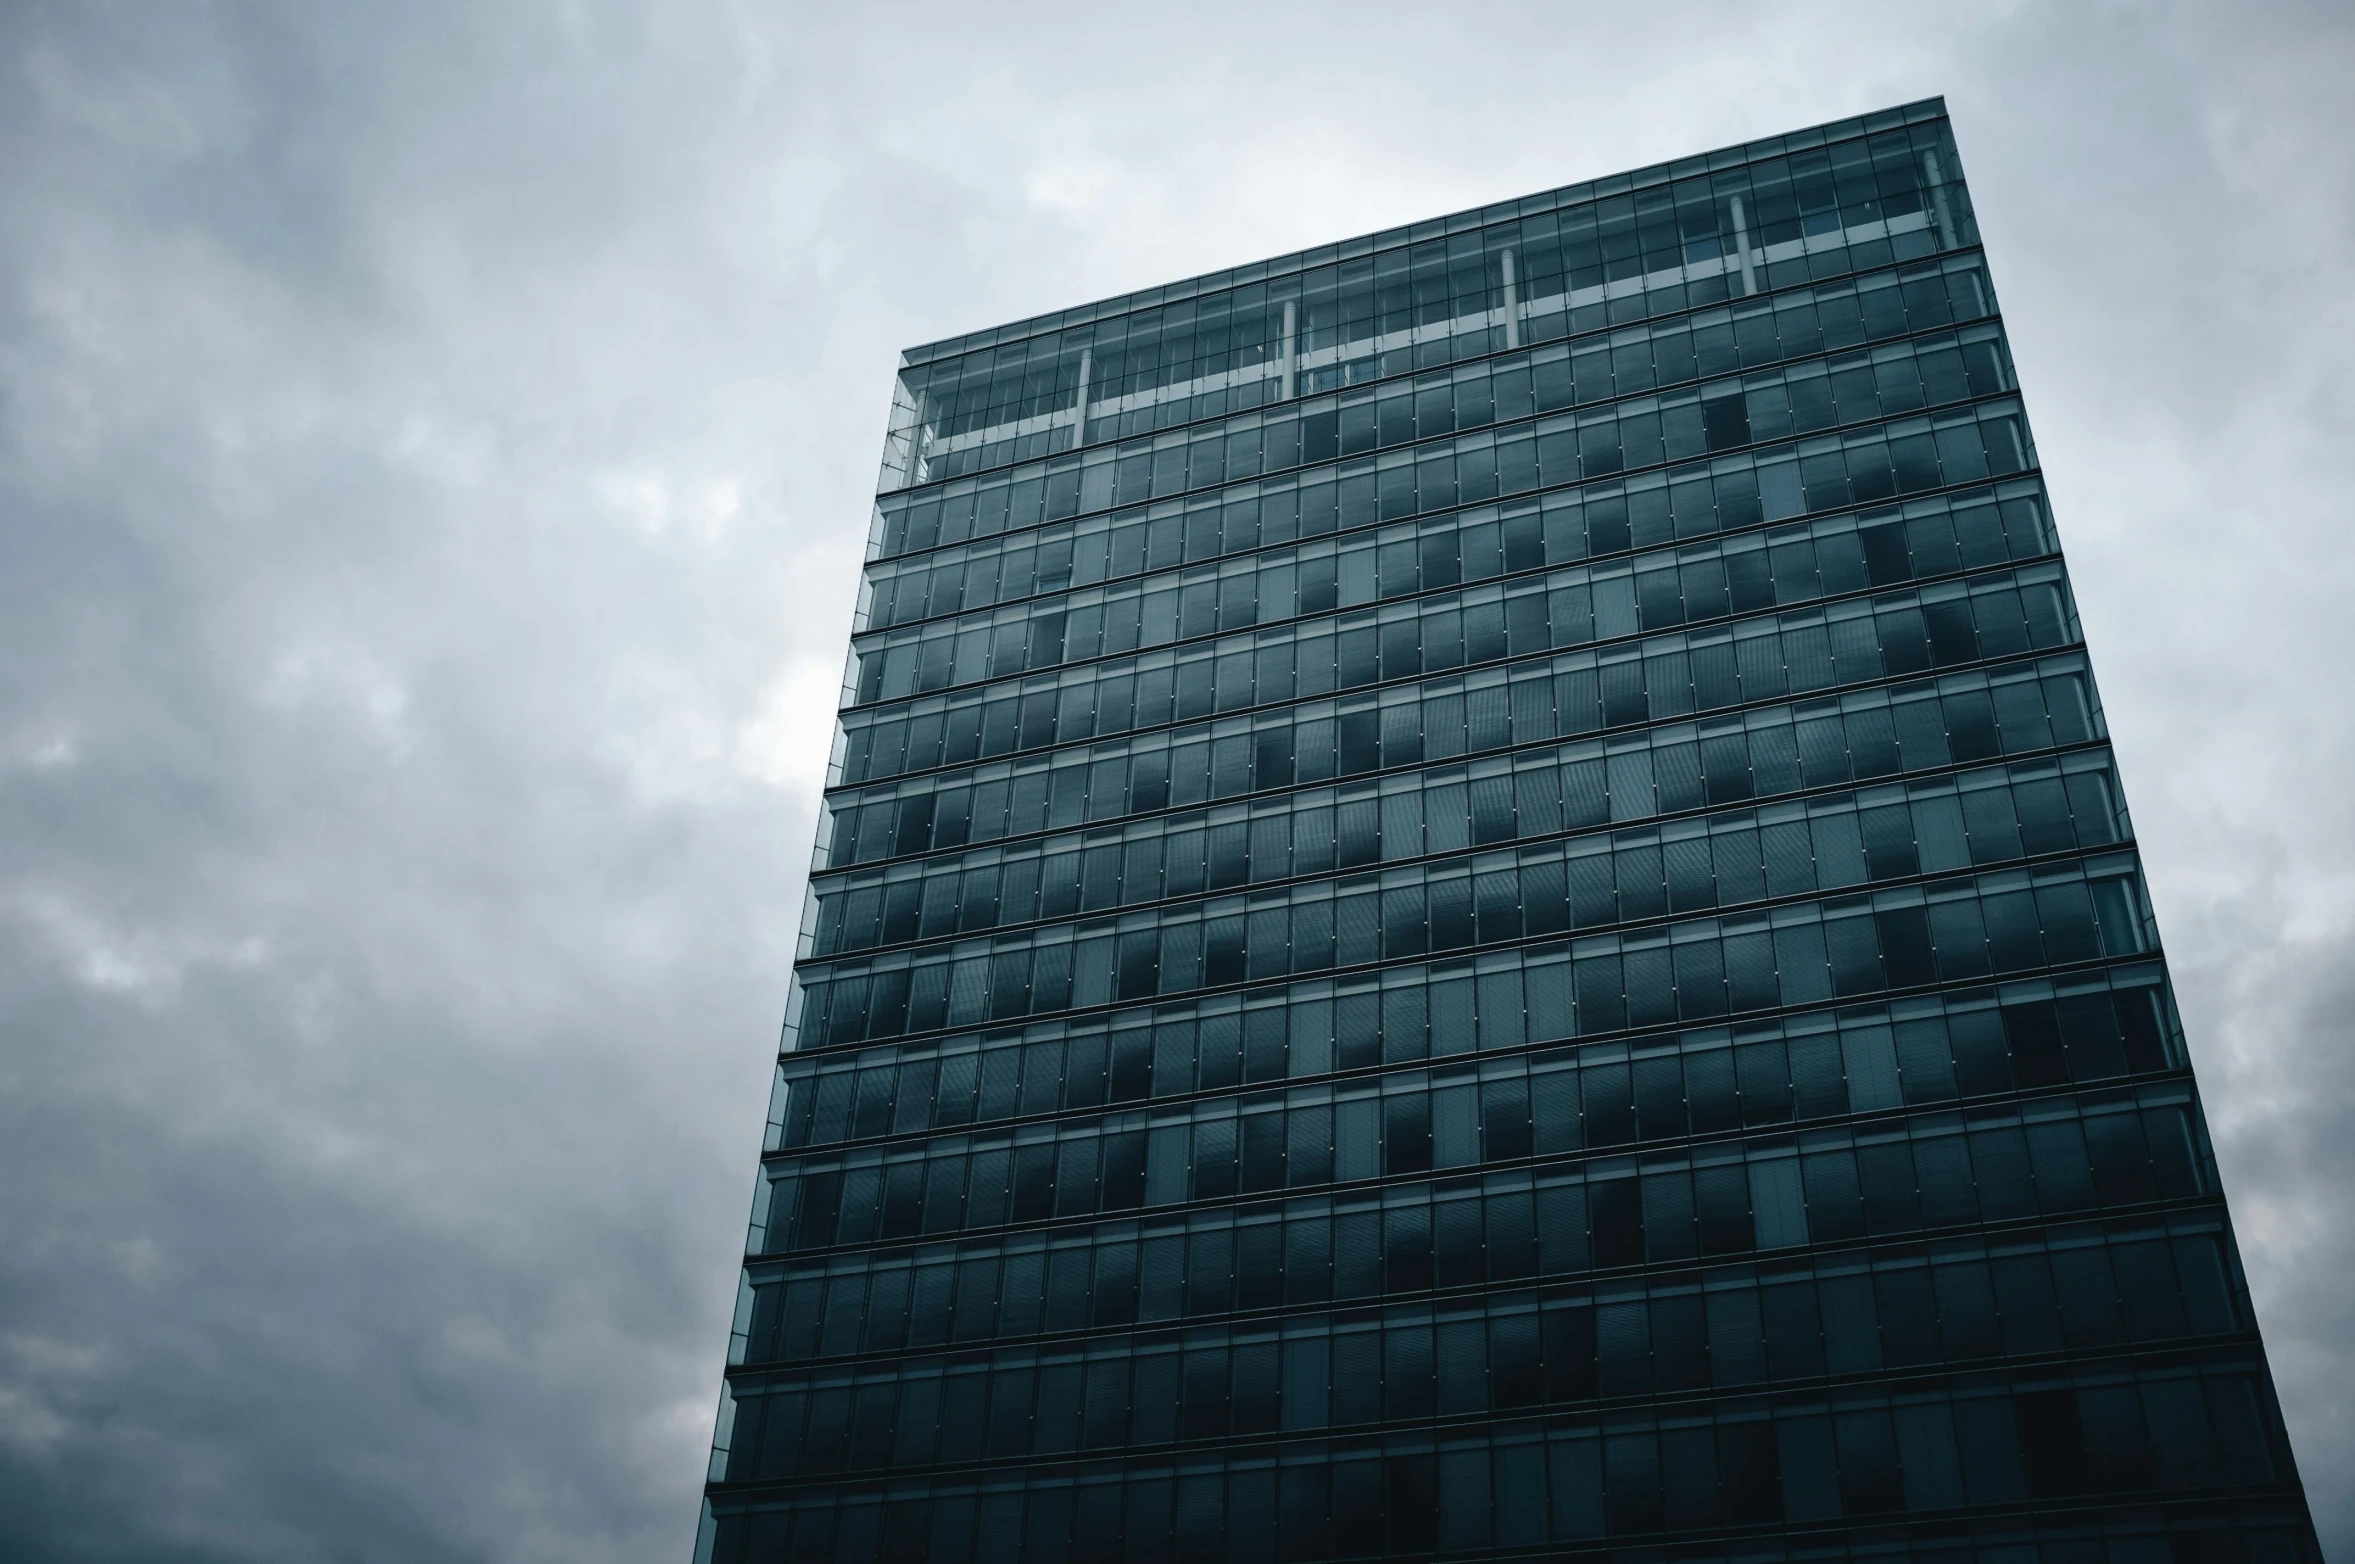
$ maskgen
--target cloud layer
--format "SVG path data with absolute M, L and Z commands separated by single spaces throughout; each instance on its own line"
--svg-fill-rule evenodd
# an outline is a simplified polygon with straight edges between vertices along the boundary
M 1939 91 L 1948 95 L 2046 458 L 2259 1302 L 2327 1547 L 2352 1545 L 2355 1349 L 2355 1217 L 2355 743 L 2349 516 L 2355 290 L 2355 31 L 2340 7 L 1676 7 L 1580 16 L 1552 6 L 1082 9 L 613 7 L 592 3 L 486 7 L 11 7 L 0 18 L 0 1256 L 0 1555 L 29 1560 L 626 1560 L 685 1556 L 890 373 L 898 348 L 1018 315 Z

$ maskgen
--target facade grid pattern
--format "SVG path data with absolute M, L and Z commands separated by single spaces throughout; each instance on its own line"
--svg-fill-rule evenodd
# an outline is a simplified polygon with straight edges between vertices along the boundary
M 2319 1557 L 2234 1242 L 2058 540 L 1944 105 L 1936 99 L 913 349 L 898 379 L 709 1468 L 698 1564 L 870 1560 L 1181 1561 L 1593 1557 L 2309 1561 Z

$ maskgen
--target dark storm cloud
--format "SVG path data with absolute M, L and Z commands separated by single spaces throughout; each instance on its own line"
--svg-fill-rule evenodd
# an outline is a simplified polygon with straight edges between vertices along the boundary
M 742 7 L 29 7 L 0 20 L 0 1556 L 31 1559 L 646 1559 L 685 1555 L 811 821 L 893 354 L 909 343 L 1271 252 L 1943 90 L 1955 112 L 2070 548 L 2278 1373 L 2328 1543 L 2346 1543 L 2350 1316 L 2355 828 L 2349 817 L 2348 587 L 2350 33 L 2334 8 L 1648 9 L 1642 14 L 1415 8 L 799 12 Z

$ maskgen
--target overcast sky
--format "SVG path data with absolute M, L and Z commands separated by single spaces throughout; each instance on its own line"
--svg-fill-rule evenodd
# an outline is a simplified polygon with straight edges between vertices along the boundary
M 901 347 L 1119 291 L 1940 92 L 1948 98 L 2073 569 L 2263 1324 L 2326 1546 L 2355 1547 L 2355 1217 L 2355 613 L 2355 406 L 2355 12 L 2300 5 L 817 7 L 739 4 L 59 5 L 0 4 L 0 1555 L 13 1560 L 684 1561 L 692 1530 L 773 1048 L 895 355 Z

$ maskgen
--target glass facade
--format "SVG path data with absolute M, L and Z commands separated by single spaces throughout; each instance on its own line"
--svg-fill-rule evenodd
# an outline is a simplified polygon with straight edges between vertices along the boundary
M 704 1560 L 1290 1561 L 1557 1556 L 2284 1561 L 2319 1558 L 2243 1279 L 2029 429 L 1943 106 L 1933 100 L 912 350 L 900 372 L 746 1255 L 698 1551 Z

